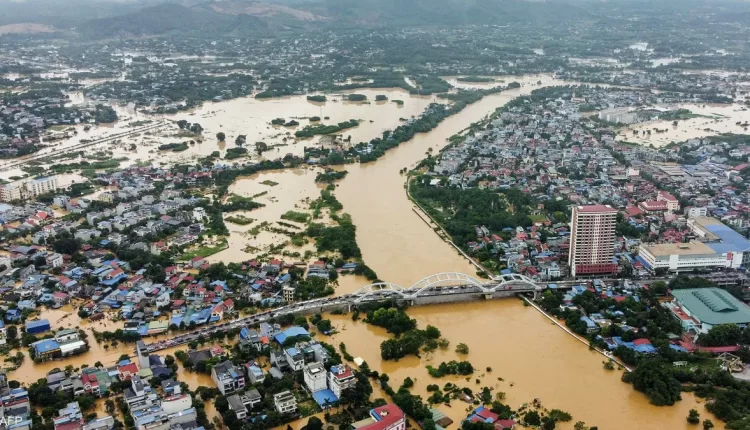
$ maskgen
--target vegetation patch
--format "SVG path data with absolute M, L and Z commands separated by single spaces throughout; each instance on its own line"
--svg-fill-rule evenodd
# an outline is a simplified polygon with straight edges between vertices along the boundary
M 161 151 L 166 151 L 181 152 L 186 150 L 190 147 L 189 146 L 187 142 L 181 142 L 177 143 L 172 143 L 160 145 L 158 148 Z
M 254 220 L 250 218 L 244 216 L 240 214 L 236 215 L 228 216 L 225 220 L 234 224 L 241 225 L 248 225 L 255 221 Z
M 310 96 L 307 96 L 307 100 L 313 102 L 325 102 L 327 101 L 327 97 L 324 95 L 314 95 Z
M 306 213 L 293 211 L 290 210 L 285 213 L 281 215 L 281 219 L 301 223 L 306 223 L 310 219 L 310 215 Z
M 317 174 L 315 181 L 317 183 L 331 183 L 335 181 L 343 179 L 349 172 L 345 170 L 339 171 L 335 171 L 331 169 L 326 169 L 326 171 Z
M 345 100 L 352 102 L 360 102 L 365 101 L 367 100 L 367 96 L 362 94 L 349 94 L 345 96 Z
M 338 133 L 346 129 L 355 127 L 359 125 L 359 121 L 352 119 L 352 120 L 341 122 L 336 125 L 315 124 L 307 125 L 302 129 L 295 132 L 295 137 L 300 138 L 309 138 L 318 135 L 324 135 Z
M 495 82 L 495 79 L 490 77 L 470 76 L 462 76 L 464 77 L 458 77 L 456 80 L 459 82 L 474 83 L 484 83 Z

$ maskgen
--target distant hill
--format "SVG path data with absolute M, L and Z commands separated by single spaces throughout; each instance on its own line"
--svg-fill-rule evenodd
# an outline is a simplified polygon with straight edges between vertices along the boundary
M 86 21 L 79 26 L 78 31 L 89 37 L 137 36 L 156 35 L 171 33 L 190 33 L 206 35 L 223 35 L 246 36 L 290 29 L 309 29 L 330 26 L 358 27 L 455 25 L 478 24 L 498 24 L 506 22 L 547 22 L 555 20 L 572 20 L 590 15 L 585 9 L 557 0 L 553 2 L 517 0 L 273 0 L 260 1 L 240 0 L 215 0 L 191 6 L 176 4 L 162 4 L 115 16 Z
M 52 27 L 47 25 L 32 23 L 19 23 L 13 24 L 0 25 L 0 35 L 11 34 L 21 34 L 44 33 L 50 33 L 56 30 Z
M 630 14 L 644 18 L 664 19 L 671 15 L 689 16 L 694 12 L 733 22 L 748 22 L 750 1 L 726 0 L 369 0 L 0 0 L 0 24 L 44 24 L 63 30 L 74 28 L 86 37 L 109 37 L 158 35 L 168 33 L 190 33 L 208 35 L 231 35 L 240 36 L 265 35 L 281 30 L 353 27 L 490 25 L 512 23 L 573 23 L 593 17 L 604 18 L 616 11 L 625 16 Z
M 297 7 L 340 22 L 362 25 L 453 25 L 476 24 L 498 24 L 509 21 L 540 22 L 581 18 L 590 15 L 585 9 L 571 5 L 563 0 L 547 1 L 502 0 L 316 0 L 301 4 Z
M 118 16 L 91 20 L 84 23 L 78 28 L 79 32 L 88 37 L 103 38 L 160 35 L 171 33 L 179 33 L 209 35 L 225 35 L 246 36 L 269 30 L 267 23 L 257 17 L 243 14 L 236 15 L 217 13 L 202 6 L 188 7 L 176 4 L 162 4 L 157 6 L 144 8 L 137 11 Z

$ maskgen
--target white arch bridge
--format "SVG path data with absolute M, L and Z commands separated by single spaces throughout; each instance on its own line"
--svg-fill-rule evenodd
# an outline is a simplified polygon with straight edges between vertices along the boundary
M 516 274 L 499 275 L 487 280 L 480 280 L 467 274 L 455 272 L 443 272 L 426 277 L 407 288 L 388 282 L 381 282 L 368 285 L 348 296 L 355 303 L 359 303 L 389 299 L 394 299 L 412 301 L 416 299 L 439 296 L 470 294 L 482 294 L 487 298 L 512 295 L 516 293 L 526 293 L 531 292 L 536 294 L 545 288 L 524 275 Z
M 525 276 L 516 274 L 500 275 L 487 280 L 480 280 L 466 274 L 454 272 L 445 272 L 426 277 L 408 288 L 403 287 L 393 283 L 381 282 L 368 285 L 353 293 L 292 303 L 238 319 L 184 333 L 169 339 L 165 339 L 149 344 L 138 345 L 141 351 L 152 352 L 197 340 L 201 336 L 208 336 L 215 332 L 223 332 L 233 329 L 252 326 L 288 314 L 303 314 L 320 313 L 337 309 L 350 309 L 358 304 L 388 300 L 394 300 L 414 305 L 468 301 L 484 298 L 489 299 L 513 296 L 519 293 L 532 293 L 537 295 L 547 287 L 537 284 L 531 279 Z

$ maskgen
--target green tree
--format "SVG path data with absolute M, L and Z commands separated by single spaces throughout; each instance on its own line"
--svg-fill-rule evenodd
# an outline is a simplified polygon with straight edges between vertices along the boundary
M 530 411 L 525 414 L 523 421 L 524 426 L 531 427 L 537 427 L 541 425 L 541 419 L 539 413 L 535 411 Z
M 225 141 L 226 137 L 225 133 L 223 132 L 218 132 L 216 135 L 217 140 L 222 142 Z
M 713 326 L 707 333 L 701 335 L 698 339 L 698 343 L 704 346 L 729 346 L 738 344 L 742 338 L 743 334 L 741 329 L 736 324 L 731 323 L 727 324 L 721 324 Z
M 264 142 L 260 141 L 255 143 L 255 150 L 258 155 L 260 155 L 264 152 L 268 150 L 268 145 Z
M 709 419 L 707 419 L 703 421 L 703 429 L 705 430 L 709 430 L 715 427 L 714 426 L 713 422 Z
M 698 411 L 694 409 L 690 409 L 689 413 L 687 417 L 687 422 L 691 424 L 696 425 L 700 422 L 700 418 L 699 417 L 700 415 Z
M 456 347 L 455 352 L 461 354 L 468 354 L 469 352 L 469 348 L 466 344 L 462 343 L 459 343 Z
M 681 384 L 674 376 L 670 368 L 664 363 L 655 358 L 648 358 L 641 361 L 634 371 L 623 375 L 623 380 L 632 383 L 635 389 L 642 392 L 648 396 L 652 404 L 659 406 L 671 405 L 680 400 Z
M 657 281 L 650 286 L 650 290 L 654 295 L 659 296 L 663 296 L 667 294 L 667 285 L 665 282 L 661 281 Z
M 313 416 L 309 418 L 308 423 L 301 429 L 304 430 L 322 430 L 323 428 L 323 422 L 317 417 Z

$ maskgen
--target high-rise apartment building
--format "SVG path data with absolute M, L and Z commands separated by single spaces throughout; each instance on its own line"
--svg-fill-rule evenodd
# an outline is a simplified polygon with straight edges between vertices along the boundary
M 608 205 L 589 205 L 587 206 L 575 206 L 572 211 L 572 225 L 570 241 L 569 260 L 570 271 L 572 276 L 600 275 L 613 274 L 617 273 L 618 264 L 613 263 L 617 210 Z
M 58 188 L 58 181 L 56 176 L 52 176 L 35 179 L 21 183 L 0 186 L 0 201 L 8 202 L 26 199 L 38 196 L 42 194 L 51 193 L 55 192 Z

